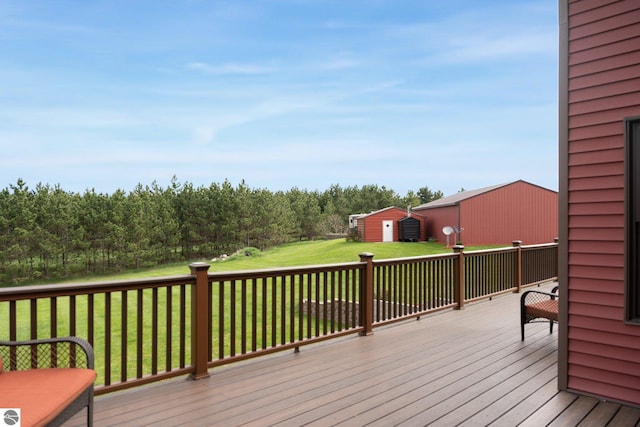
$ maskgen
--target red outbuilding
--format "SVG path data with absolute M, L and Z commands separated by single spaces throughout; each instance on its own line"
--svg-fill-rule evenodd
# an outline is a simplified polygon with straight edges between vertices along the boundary
M 409 241 L 425 241 L 425 219 L 422 215 L 418 215 L 407 210 L 391 206 L 368 214 L 354 215 L 350 216 L 350 226 L 356 230 L 360 240 L 364 242 L 386 242 Z
M 560 296 L 558 375 L 560 389 L 640 406 L 640 0 L 560 0 L 559 116 L 560 212 L 559 272 Z
M 511 244 L 515 239 L 527 244 L 551 243 L 558 235 L 558 193 L 522 180 L 513 182 L 461 192 L 416 207 L 415 212 L 427 217 L 427 236 L 440 242 L 454 244 L 459 241 L 466 245 L 489 244 Z

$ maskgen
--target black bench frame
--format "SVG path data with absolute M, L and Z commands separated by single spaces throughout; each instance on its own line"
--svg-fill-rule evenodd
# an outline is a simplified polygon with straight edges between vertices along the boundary
M 525 324 L 529 323 L 550 322 L 550 334 L 553 333 L 553 326 L 557 321 L 558 314 L 556 311 L 555 314 L 556 319 L 549 317 L 542 317 L 539 315 L 534 315 L 527 311 L 527 306 L 530 304 L 547 300 L 556 300 L 559 298 L 558 291 L 558 287 L 556 286 L 549 292 L 538 290 L 530 290 L 523 293 L 520 300 L 521 314 L 521 340 L 524 341 L 525 335 L 524 330 Z

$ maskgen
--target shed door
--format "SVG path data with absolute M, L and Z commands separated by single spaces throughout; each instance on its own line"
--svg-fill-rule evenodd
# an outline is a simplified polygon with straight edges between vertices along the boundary
M 393 225 L 394 221 L 390 220 L 383 220 L 382 223 L 383 230 L 382 233 L 383 233 L 382 240 L 384 242 L 393 242 Z

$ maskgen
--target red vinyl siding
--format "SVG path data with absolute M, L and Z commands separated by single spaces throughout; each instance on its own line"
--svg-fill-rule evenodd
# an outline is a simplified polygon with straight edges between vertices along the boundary
M 624 117 L 640 116 L 640 2 L 636 0 L 609 1 L 593 0 L 568 1 L 568 93 L 567 192 L 568 232 L 568 283 L 567 386 L 572 390 L 640 405 L 640 327 L 624 323 L 624 238 Z

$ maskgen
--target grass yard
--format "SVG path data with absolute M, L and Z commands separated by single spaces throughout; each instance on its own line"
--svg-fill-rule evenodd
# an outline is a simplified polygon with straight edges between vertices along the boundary
M 370 252 L 375 255 L 375 260 L 429 255 L 452 252 L 452 249 L 436 242 L 419 242 L 409 243 L 401 242 L 379 243 L 350 242 L 344 239 L 299 242 L 282 245 L 262 252 L 254 249 L 247 249 L 252 255 L 246 257 L 244 249 L 229 257 L 226 261 L 196 260 L 210 263 L 211 267 L 209 272 L 248 270 L 296 266 L 329 264 L 359 261 L 359 253 Z M 86 277 L 74 280 L 74 282 L 85 282 L 91 280 L 109 281 L 189 274 L 188 262 L 187 262 L 105 276 Z M 495 245 L 466 247 L 466 250 L 475 250 L 495 248 L 500 246 Z

